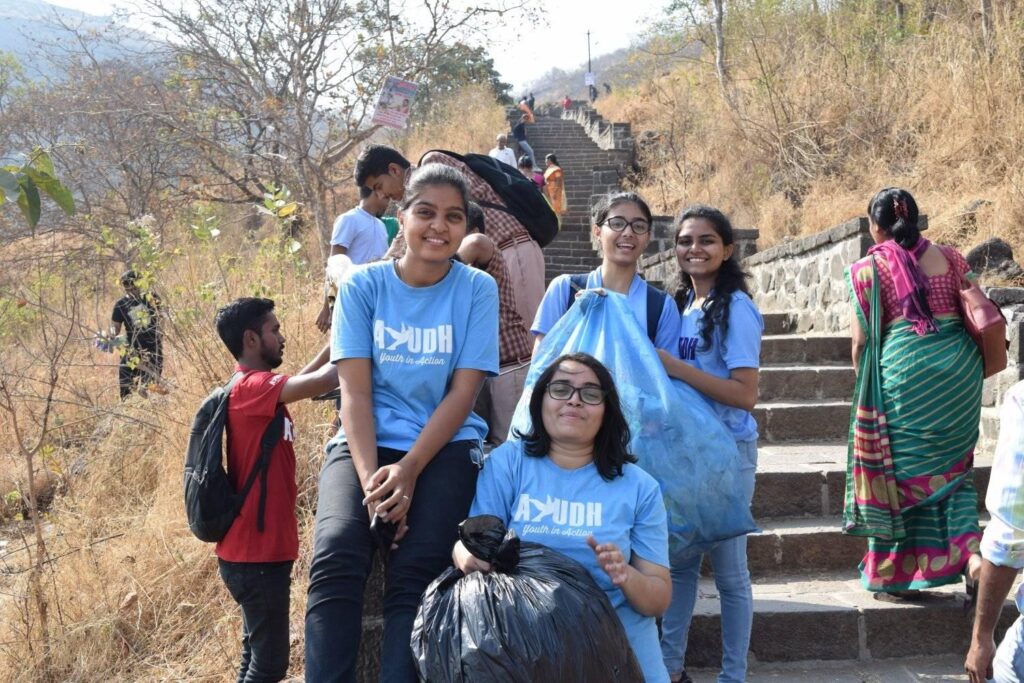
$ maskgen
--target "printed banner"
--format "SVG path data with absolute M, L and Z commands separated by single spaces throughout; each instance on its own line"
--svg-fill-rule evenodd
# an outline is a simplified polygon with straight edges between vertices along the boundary
M 372 123 L 398 129 L 406 128 L 412 104 L 418 90 L 417 84 L 394 77 L 388 77 L 378 97 Z

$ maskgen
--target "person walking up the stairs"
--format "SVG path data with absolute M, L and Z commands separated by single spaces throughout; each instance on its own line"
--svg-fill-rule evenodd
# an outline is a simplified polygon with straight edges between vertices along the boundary
M 536 161 L 534 152 L 528 141 L 527 137 L 526 124 L 530 122 L 525 114 L 520 117 L 518 123 L 512 129 L 512 134 L 518 145 L 522 153 L 528 156 L 532 165 L 536 165 Z
M 566 210 L 566 205 L 564 193 L 564 174 L 558 163 L 555 154 L 547 154 L 545 157 L 546 167 L 544 173 L 544 185 L 543 190 L 556 214 L 562 216 Z
M 843 526 L 846 533 L 867 538 L 867 551 L 860 565 L 862 584 L 871 591 L 914 600 L 919 590 L 958 582 L 967 574 L 969 598 L 981 564 L 977 495 L 974 483 L 974 450 L 978 438 L 983 376 L 981 352 L 966 331 L 958 308 L 962 278 L 973 277 L 965 260 L 955 249 L 934 244 L 920 235 L 918 205 L 907 190 L 886 187 L 869 202 L 870 233 L 875 245 L 847 271 L 853 302 L 851 322 L 853 364 L 858 375 L 851 426 Z
M 698 204 L 684 209 L 677 222 L 675 249 L 681 276 L 676 301 L 682 313 L 678 344 L 670 351 L 658 350 L 668 375 L 684 381 L 706 397 L 733 436 L 744 465 L 740 479 L 748 506 L 753 496 L 757 459 L 758 427 L 751 413 L 758 398 L 758 375 L 763 319 L 750 296 L 744 279 L 748 278 L 735 257 L 734 232 L 730 221 L 720 210 Z M 721 604 L 722 670 L 717 680 L 721 683 L 741 683 L 746 680 L 747 659 L 753 615 L 753 599 L 747 560 L 747 539 L 745 534 L 720 543 L 708 552 Z M 696 601 L 702 556 L 697 556 L 671 569 L 674 596 L 663 619 L 661 646 L 665 664 L 674 681 L 689 681 L 684 666 L 689 628 Z
M 649 242 L 652 217 L 648 204 L 637 194 L 630 192 L 621 192 L 603 196 L 592 210 L 592 232 L 599 241 L 603 265 L 589 273 L 565 274 L 556 277 L 547 288 L 531 328 L 535 338 L 534 353 L 547 333 L 570 308 L 578 291 L 585 289 L 601 289 L 627 296 L 635 318 L 658 349 L 670 349 L 677 344 L 680 320 L 678 310 L 669 296 L 662 291 L 648 284 L 638 273 L 638 262 Z

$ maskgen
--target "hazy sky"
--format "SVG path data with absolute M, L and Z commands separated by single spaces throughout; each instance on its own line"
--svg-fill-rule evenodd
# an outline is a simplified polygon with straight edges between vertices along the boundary
M 507 33 L 496 36 L 488 48 L 495 61 L 496 68 L 514 87 L 514 96 L 528 82 L 542 75 L 553 67 L 571 69 L 585 64 L 587 57 L 587 30 L 591 30 L 591 54 L 595 57 L 629 45 L 632 39 L 645 34 L 649 17 L 659 14 L 670 0 L 539 0 L 546 9 L 547 25 L 531 29 L 510 26 Z M 51 3 L 101 15 L 110 13 L 114 7 L 128 4 L 127 0 L 47 0 Z

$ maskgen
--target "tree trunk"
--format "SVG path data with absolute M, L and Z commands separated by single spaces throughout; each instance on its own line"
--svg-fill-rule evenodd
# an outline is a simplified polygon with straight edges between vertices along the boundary
M 993 24 L 992 9 L 992 5 L 991 0 L 980 0 L 980 14 L 983 43 L 988 57 L 991 61 L 994 55 L 995 43 L 995 32 Z
M 724 0 L 713 0 L 714 8 L 714 20 L 713 25 L 716 55 L 715 59 L 716 73 L 724 95 L 727 91 L 729 78 L 726 64 L 725 53 L 724 22 Z

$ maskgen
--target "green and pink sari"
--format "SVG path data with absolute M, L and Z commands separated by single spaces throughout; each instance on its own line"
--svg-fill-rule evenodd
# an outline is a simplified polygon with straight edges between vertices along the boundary
M 982 358 L 955 311 L 936 312 L 933 329 L 921 335 L 904 317 L 896 318 L 883 327 L 880 282 L 874 256 L 868 256 L 849 267 L 848 278 L 858 318 L 868 340 L 861 356 L 850 426 L 844 517 L 844 532 L 867 537 L 868 550 L 860 566 L 863 584 L 871 592 L 921 589 L 958 582 L 970 555 L 977 552 L 980 538 L 973 473 L 974 448 L 978 437 L 982 384 Z

